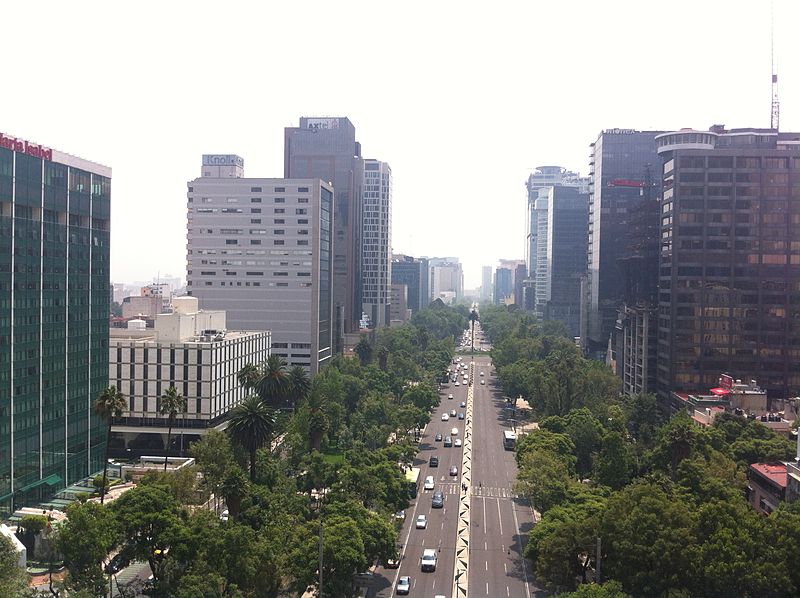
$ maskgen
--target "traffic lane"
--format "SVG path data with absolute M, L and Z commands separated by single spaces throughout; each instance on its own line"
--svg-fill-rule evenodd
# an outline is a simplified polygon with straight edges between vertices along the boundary
M 441 593 L 449 594 L 453 579 L 455 540 L 457 525 L 457 494 L 460 484 L 462 448 L 443 448 L 443 442 L 434 441 L 435 434 L 446 430 L 448 435 L 453 426 L 452 421 L 442 422 L 438 419 L 433 419 L 426 429 L 415 463 L 420 469 L 420 491 L 408 511 L 400 536 L 402 556 L 399 569 L 393 570 L 380 569 L 372 586 L 376 597 L 393 597 L 397 579 L 405 574 L 412 578 L 412 592 L 426 596 L 437 590 Z M 432 509 L 431 502 L 433 491 L 424 491 L 424 480 L 429 475 L 434 477 L 435 488 L 444 490 L 444 509 Z M 420 572 L 420 562 L 423 552 L 427 547 L 438 550 L 436 572 Z M 426 529 L 415 529 L 416 516 L 425 514 L 429 522 Z M 439 467 L 430 467 L 429 461 L 431 455 L 439 456 Z M 459 467 L 458 476 L 449 476 L 450 465 Z M 436 411 L 444 412 L 444 406 Z M 458 433 L 463 435 L 463 426 Z

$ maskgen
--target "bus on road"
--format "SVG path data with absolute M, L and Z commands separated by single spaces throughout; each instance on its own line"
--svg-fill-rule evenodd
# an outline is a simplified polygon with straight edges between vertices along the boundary
M 419 485 L 420 468 L 412 467 L 405 471 L 405 479 L 406 489 L 410 498 L 416 498 L 418 493 Z
M 514 450 L 516 442 L 516 434 L 511 431 L 503 431 L 503 445 L 506 450 Z

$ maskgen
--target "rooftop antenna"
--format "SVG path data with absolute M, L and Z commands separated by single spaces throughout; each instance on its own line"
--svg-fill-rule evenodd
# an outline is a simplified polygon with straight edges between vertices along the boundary
M 778 96 L 778 78 L 776 64 L 774 54 L 774 0 L 771 4 L 771 57 L 772 87 L 771 118 L 771 129 L 778 131 L 779 127 L 779 110 L 780 104 Z

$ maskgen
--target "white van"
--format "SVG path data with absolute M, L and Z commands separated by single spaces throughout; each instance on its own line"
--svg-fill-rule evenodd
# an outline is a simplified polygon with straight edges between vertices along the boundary
M 425 478 L 424 485 L 424 490 L 433 490 L 435 485 L 434 478 L 433 476 L 428 476 Z

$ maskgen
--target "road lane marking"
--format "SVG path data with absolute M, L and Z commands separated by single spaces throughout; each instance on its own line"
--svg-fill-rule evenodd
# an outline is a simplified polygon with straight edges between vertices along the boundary
M 500 501 L 499 499 L 495 499 L 497 502 L 498 511 L 499 525 L 501 537 L 503 534 L 502 519 L 500 507 Z
M 486 520 L 487 522 L 486 515 L 486 501 L 485 499 L 482 501 L 483 505 L 483 518 L 484 526 L 483 530 L 485 535 L 487 533 L 487 529 Z
M 511 503 L 511 508 L 516 530 L 519 538 L 520 538 L 520 554 L 522 555 L 524 551 L 524 547 L 522 543 L 522 535 L 520 531 L 518 520 L 516 515 L 516 511 L 514 503 Z M 523 555 L 522 560 L 522 566 L 524 581 L 524 585 L 526 593 L 527 598 L 530 598 L 530 593 L 527 575 L 527 565 L 526 560 Z

